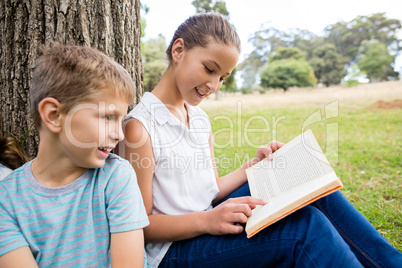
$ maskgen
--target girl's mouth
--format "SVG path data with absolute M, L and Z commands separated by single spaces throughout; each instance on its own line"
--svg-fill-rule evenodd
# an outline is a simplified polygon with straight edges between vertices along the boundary
M 205 97 L 206 95 L 207 94 L 201 91 L 196 87 L 195 89 L 199 96 L 201 97 Z

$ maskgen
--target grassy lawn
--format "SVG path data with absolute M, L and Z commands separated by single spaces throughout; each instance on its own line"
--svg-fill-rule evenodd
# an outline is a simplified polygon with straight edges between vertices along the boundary
M 221 100 L 208 99 L 201 107 L 210 115 L 215 141 L 215 152 L 219 174 L 223 175 L 231 172 L 253 156 L 258 146 L 266 144 L 273 139 L 286 142 L 308 129 L 312 129 L 324 152 L 344 184 L 343 193 L 353 204 L 374 226 L 382 234 L 396 247 L 402 252 L 402 145 L 402 107 L 375 108 L 375 104 L 381 100 L 389 103 L 402 98 L 402 82 L 390 82 L 373 85 L 363 85 L 351 88 L 309 89 L 294 90 L 287 93 L 275 92 L 264 94 L 222 96 Z

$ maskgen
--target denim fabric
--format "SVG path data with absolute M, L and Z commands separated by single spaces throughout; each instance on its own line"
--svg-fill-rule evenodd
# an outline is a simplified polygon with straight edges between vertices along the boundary
M 313 205 L 321 210 L 331 222 L 351 248 L 360 261 L 367 267 L 382 267 L 386 268 L 397 267 L 402 267 L 402 253 L 392 246 L 367 220 L 362 214 L 358 212 L 356 208 L 344 197 L 340 191 L 338 191 L 330 195 L 315 202 Z
M 224 235 L 220 236 L 204 235 L 186 240 L 174 242 L 169 249 L 159 267 L 307 267 L 362 267 L 361 263 L 369 267 L 402 267 L 402 254 L 390 245 L 352 205 L 348 202 L 346 198 L 338 191 L 290 215 L 276 223 L 266 228 L 248 240 L 245 232 L 235 235 Z M 231 194 L 227 198 L 250 195 L 247 183 Z

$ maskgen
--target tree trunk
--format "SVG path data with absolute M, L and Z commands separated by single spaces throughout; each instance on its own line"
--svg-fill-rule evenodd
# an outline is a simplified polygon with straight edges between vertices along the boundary
M 2 0 L 0 6 L 0 88 L 1 92 L 0 103 L 0 135 L 12 135 L 18 138 L 27 136 L 23 146 L 27 155 L 32 158 L 36 155 L 39 140 L 37 131 L 33 127 L 33 123 L 29 113 L 29 90 L 40 45 L 54 41 L 64 44 L 73 44 L 93 47 L 99 49 L 125 67 L 131 75 L 136 86 L 136 99 L 134 104 L 138 102 L 143 92 L 143 74 L 140 39 L 141 35 L 140 16 L 140 0 L 113 0 L 97 1 L 75 0 L 22 0 L 18 1 Z

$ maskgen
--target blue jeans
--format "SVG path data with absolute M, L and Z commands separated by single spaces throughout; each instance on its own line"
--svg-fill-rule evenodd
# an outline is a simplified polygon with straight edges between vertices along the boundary
M 286 267 L 363 267 L 362 264 L 367 267 L 402 267 L 402 254 L 388 243 L 375 229 L 347 200 L 342 194 L 338 191 L 304 208 L 297 211 L 263 230 L 253 237 L 248 239 L 245 232 L 235 235 L 224 235 L 220 236 L 204 235 L 186 240 L 174 242 L 169 249 L 159 266 L 160 267 Z M 226 198 L 250 195 L 247 183 Z

